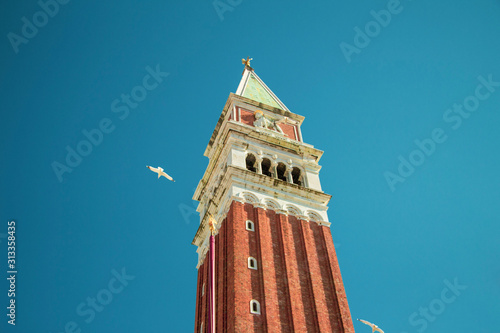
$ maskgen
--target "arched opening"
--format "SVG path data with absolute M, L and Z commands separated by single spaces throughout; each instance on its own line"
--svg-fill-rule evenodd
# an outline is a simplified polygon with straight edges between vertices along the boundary
M 292 175 L 293 183 L 299 185 L 299 186 L 303 186 L 302 178 L 301 174 L 301 170 L 297 167 L 293 167 L 292 171 Z
M 256 160 L 255 156 L 252 154 L 247 154 L 246 159 L 246 166 L 247 170 L 254 172 L 256 172 L 255 164 Z
M 248 260 L 248 268 L 252 269 L 257 270 L 257 262 L 255 258 L 251 257 L 249 257 Z
M 280 162 L 277 167 L 277 178 L 283 180 L 283 181 L 287 181 L 286 175 L 285 174 L 286 170 L 286 166 L 285 164 Z
M 248 220 L 246 222 L 246 230 L 251 231 L 255 231 L 254 223 L 252 221 Z
M 271 166 L 271 162 L 269 159 L 265 158 L 262 161 L 261 166 L 263 176 L 264 175 L 272 177 Z
M 260 303 L 256 300 L 251 300 L 250 303 L 250 312 L 253 314 L 261 314 L 260 305 Z

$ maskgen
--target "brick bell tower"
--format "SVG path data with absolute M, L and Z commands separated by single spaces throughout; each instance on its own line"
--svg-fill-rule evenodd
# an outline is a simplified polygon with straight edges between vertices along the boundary
M 330 196 L 321 190 L 318 162 L 323 152 L 303 142 L 300 127 L 304 117 L 291 112 L 264 83 L 256 74 L 247 59 L 242 79 L 235 94 L 230 94 L 204 154 L 209 158 L 209 163 L 192 199 L 199 201 L 198 210 L 202 220 L 192 243 L 198 247 L 198 272 L 195 332 L 209 332 L 210 321 L 209 308 L 209 263 L 208 256 L 210 232 L 208 222 L 210 214 L 216 219 L 214 258 L 215 332 L 354 332 L 353 326 L 332 238 L 327 213 Z

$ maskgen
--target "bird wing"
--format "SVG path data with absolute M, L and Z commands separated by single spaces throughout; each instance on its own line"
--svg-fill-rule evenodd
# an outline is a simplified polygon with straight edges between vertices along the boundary
M 373 328 L 374 325 L 375 327 L 375 325 L 365 320 L 359 319 L 358 319 L 359 321 Z
M 150 166 L 147 166 L 147 168 L 154 172 L 158 173 L 160 171 L 158 169 Z
M 371 327 L 372 329 L 372 333 L 376 331 L 381 332 L 379 333 L 384 333 L 384 331 L 378 327 L 378 326 L 365 320 L 357 319 L 361 322 Z
M 166 173 L 162 171 L 161 174 L 163 176 L 170 180 L 175 182 L 171 176 L 170 176 Z
M 373 325 L 373 324 L 365 320 L 359 319 L 357 320 L 367 325 L 371 325 L 369 326 Z

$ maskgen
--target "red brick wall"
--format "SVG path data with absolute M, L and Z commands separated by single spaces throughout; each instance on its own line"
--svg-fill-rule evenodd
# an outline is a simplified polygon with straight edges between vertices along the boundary
M 216 274 L 217 332 L 343 332 L 354 333 L 348 305 L 329 228 L 272 211 L 237 202 L 233 202 L 216 238 Z M 207 329 L 208 268 L 205 263 L 199 268 L 195 332 L 199 332 L 202 319 Z M 250 314 L 250 302 L 253 299 L 259 300 L 261 307 L 261 315 Z M 249 256 L 257 258 L 258 270 L 248 269 L 247 262 Z M 246 220 L 254 221 L 255 231 L 246 231 Z M 201 285 L 206 282 L 205 296 L 201 297 Z
M 254 126 L 253 123 L 255 120 L 255 116 L 254 118 L 253 112 L 243 109 L 240 108 L 240 118 L 242 123 L 250 126 Z
M 208 295 L 208 271 L 207 260 L 204 264 L 199 267 L 198 272 L 198 281 L 197 292 L 196 309 L 195 332 L 200 332 L 200 328 L 202 323 L 206 331 L 208 315 L 207 313 L 208 309 L 207 299 Z M 205 292 L 206 293 L 202 294 L 203 284 L 205 284 Z

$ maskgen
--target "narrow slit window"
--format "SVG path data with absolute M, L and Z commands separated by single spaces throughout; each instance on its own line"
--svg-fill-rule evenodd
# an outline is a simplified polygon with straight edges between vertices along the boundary
M 250 303 L 250 313 L 255 314 L 261 314 L 260 305 L 260 303 L 256 300 L 251 300 Z
M 248 260 L 248 268 L 250 269 L 257 270 L 257 262 L 255 258 L 251 257 L 249 257 Z
M 255 227 L 253 222 L 249 220 L 247 220 L 246 223 L 246 230 L 251 231 L 255 231 Z

